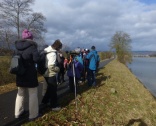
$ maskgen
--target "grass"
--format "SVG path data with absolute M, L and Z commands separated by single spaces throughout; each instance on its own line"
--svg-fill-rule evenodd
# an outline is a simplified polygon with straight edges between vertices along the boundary
M 82 126 L 154 126 L 156 123 L 156 103 L 155 99 L 151 94 L 129 70 L 127 67 L 115 60 L 114 60 L 102 69 L 98 71 L 97 76 L 97 87 L 88 88 L 86 84 L 81 85 L 79 88 L 79 92 L 75 101 L 74 94 L 68 94 L 60 98 L 59 102 L 64 107 L 58 112 L 53 112 L 48 108 L 44 110 L 44 115 L 33 122 L 26 123 L 24 126 Z
M 6 93 L 13 90 L 17 89 L 16 83 L 14 81 L 13 83 L 9 83 L 5 85 L 0 86 L 0 94 Z M 38 79 L 40 81 L 44 80 L 43 79 L 43 77 L 39 76 Z
M 1 77 L 0 82 L 0 86 L 5 86 L 3 85 L 9 84 L 15 82 L 15 75 L 10 74 L 9 71 L 10 64 L 11 58 L 10 56 L 0 56 L 0 79 Z

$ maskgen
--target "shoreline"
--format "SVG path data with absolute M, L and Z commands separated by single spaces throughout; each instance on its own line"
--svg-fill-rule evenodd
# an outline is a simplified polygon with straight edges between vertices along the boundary
M 154 68 L 156 61 L 156 57 L 133 57 L 136 59 L 133 59 L 132 63 L 127 65 L 127 67 L 130 71 L 140 82 L 151 94 L 152 95 L 156 98 L 156 87 L 154 86 L 155 84 L 155 80 L 156 80 L 154 76 L 152 75 L 155 75 L 155 70 L 156 72 L 155 66 Z
M 127 67 L 130 71 L 136 78 L 144 87 L 145 88 L 149 91 L 152 96 L 156 99 L 156 97 L 150 90 L 146 85 L 145 87 L 145 85 L 133 72 Z

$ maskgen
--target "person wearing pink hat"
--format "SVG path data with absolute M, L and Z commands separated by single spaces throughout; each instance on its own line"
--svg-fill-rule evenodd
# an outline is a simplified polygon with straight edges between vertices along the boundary
M 29 30 L 25 29 L 22 33 L 22 39 L 20 40 L 15 41 L 16 53 L 21 55 L 23 60 L 23 63 L 26 69 L 26 73 L 25 71 L 24 75 L 16 75 L 16 84 L 18 88 L 18 90 L 15 103 L 15 118 L 20 118 L 23 114 L 25 112 L 24 105 L 24 101 L 26 97 L 25 94 L 26 90 L 28 90 L 29 96 L 29 120 L 34 120 L 39 115 L 38 98 L 38 88 L 37 90 L 38 85 L 37 72 L 35 66 L 35 62 L 36 64 L 39 60 L 39 54 L 37 48 L 37 43 L 33 41 L 33 36 L 31 32 Z

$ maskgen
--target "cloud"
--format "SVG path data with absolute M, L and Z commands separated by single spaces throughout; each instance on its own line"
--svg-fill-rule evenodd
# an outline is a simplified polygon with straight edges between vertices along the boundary
M 117 31 L 123 31 L 127 33 L 131 36 L 132 42 L 132 50 L 155 50 L 156 46 L 155 40 L 156 38 L 156 9 L 156 4 L 148 4 L 141 2 L 137 0 L 98 0 L 77 0 L 79 1 L 71 0 L 66 1 L 56 0 L 51 1 L 36 1 L 34 7 L 33 5 L 33 10 L 41 13 L 46 16 L 48 22 L 45 22 L 45 27 L 46 25 L 48 31 L 46 35 L 46 41 L 49 45 L 56 39 L 61 39 L 64 44 L 69 46 L 73 48 L 78 47 L 90 48 L 92 45 L 96 45 L 97 50 L 109 50 L 109 45 L 111 38 L 115 33 Z

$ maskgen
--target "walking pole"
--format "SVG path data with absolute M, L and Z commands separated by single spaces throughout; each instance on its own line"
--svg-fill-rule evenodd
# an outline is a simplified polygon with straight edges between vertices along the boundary
M 75 68 L 74 61 L 72 61 L 73 72 L 74 80 L 75 93 L 75 97 L 76 109 L 76 113 L 77 111 L 77 88 L 76 81 L 75 72 Z
M 84 77 L 84 80 L 83 80 L 85 84 L 86 74 L 86 68 L 85 59 L 83 59 L 84 64 L 83 62 L 84 67 L 83 70 L 84 74 L 83 72 L 84 76 L 83 74 Z

